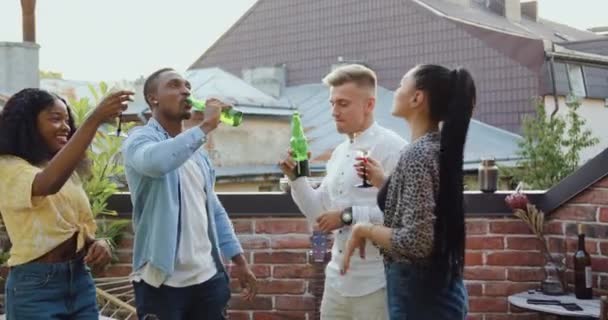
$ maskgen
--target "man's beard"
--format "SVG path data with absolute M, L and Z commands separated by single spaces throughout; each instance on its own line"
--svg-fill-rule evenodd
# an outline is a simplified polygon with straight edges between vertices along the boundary
M 192 117 L 192 113 L 189 111 L 184 111 L 181 116 L 182 120 L 187 120 L 191 118 Z
M 177 121 L 187 120 L 191 118 L 192 114 L 191 112 L 184 110 L 183 110 L 178 114 L 179 115 L 171 114 L 168 112 L 163 112 L 164 117 L 167 119 L 171 119 Z

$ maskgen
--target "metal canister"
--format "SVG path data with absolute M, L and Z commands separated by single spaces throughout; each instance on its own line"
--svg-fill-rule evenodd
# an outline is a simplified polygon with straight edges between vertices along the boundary
M 478 180 L 479 186 L 481 191 L 485 193 L 492 193 L 496 191 L 498 187 L 498 168 L 496 165 L 495 159 L 492 157 L 488 158 L 482 158 L 481 163 L 478 170 Z

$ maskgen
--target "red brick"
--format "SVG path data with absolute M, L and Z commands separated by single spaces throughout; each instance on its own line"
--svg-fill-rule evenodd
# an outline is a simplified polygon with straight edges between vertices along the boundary
M 309 235 L 310 231 L 309 225 L 305 219 L 270 219 L 266 220 L 258 219 L 255 225 L 255 229 L 257 234 L 287 234 L 292 233 L 305 234 Z
M 608 290 L 608 276 L 606 275 L 600 275 L 599 278 L 599 289 L 604 290 Z M 603 294 L 605 294 L 604 292 Z
M 465 265 L 468 266 L 483 265 L 483 257 L 482 253 L 478 252 L 465 251 Z
M 249 234 L 253 233 L 253 221 L 248 219 L 241 219 L 237 220 L 232 220 L 233 224 L 235 232 L 235 233 L 240 234 Z
M 292 278 L 296 279 L 305 278 L 312 278 L 314 275 L 314 269 L 312 265 L 293 265 L 289 266 L 273 266 L 273 278 Z
M 594 206 L 582 206 L 566 205 L 561 207 L 552 213 L 551 219 L 568 220 L 579 221 L 596 221 L 596 212 L 597 208 Z
M 539 283 L 537 282 L 530 283 L 518 282 L 486 282 L 484 285 L 484 295 L 488 296 L 507 297 L 512 294 L 513 294 L 527 291 L 531 289 L 535 289 L 539 287 Z
M 506 248 L 516 250 L 541 250 L 541 245 L 540 240 L 536 237 L 507 237 L 506 240 L 507 244 Z
M 470 236 L 466 238 L 466 250 L 474 250 L 495 249 L 504 249 L 504 242 L 502 236 Z
M 549 251 L 553 253 L 562 253 L 567 249 L 566 245 L 566 241 L 562 238 L 552 237 L 546 237 Z
M 249 265 L 250 268 L 254 274 L 258 279 L 266 278 L 270 277 L 270 266 L 268 265 Z M 229 273 L 231 278 L 236 279 L 237 275 L 236 273 L 237 269 L 234 267 L 230 267 L 229 269 Z
M 242 290 L 239 280 L 235 278 L 234 278 L 230 280 L 230 285 L 229 283 L 230 289 L 233 294 L 240 293 Z
M 123 263 L 128 264 L 132 263 L 132 251 L 128 250 L 122 250 L 120 251 L 115 251 L 115 255 L 116 255 L 118 259 L 118 263 Z
M 592 269 L 595 273 L 596 272 L 608 273 L 608 258 L 604 257 L 593 257 L 591 263 L 592 261 Z M 567 259 L 572 261 L 572 257 L 571 256 Z
M 602 207 L 600 208 L 599 209 L 599 213 L 598 218 L 599 222 L 608 222 L 608 207 Z
M 585 249 L 590 255 L 594 255 L 598 253 L 598 242 L 593 240 L 587 240 L 586 238 L 585 243 Z M 578 250 L 578 239 L 574 239 L 570 238 L 566 240 L 568 252 L 572 252 L 573 253 Z
M 248 301 L 244 299 L 239 295 L 233 295 L 229 302 L 229 308 L 233 310 L 272 310 L 272 297 L 266 296 L 256 296 L 252 301 Z
M 258 294 L 304 294 L 306 288 L 306 284 L 304 280 L 267 280 L 258 282 Z
M 266 249 L 270 247 L 270 241 L 267 237 L 259 236 L 243 236 L 239 235 L 238 237 L 242 247 L 245 249 Z
M 496 252 L 487 254 L 487 265 L 506 266 L 540 266 L 544 264 L 544 259 L 540 252 Z
M 608 255 L 608 242 L 600 242 L 599 245 L 600 249 L 600 253 L 603 255 Z
M 487 220 L 467 219 L 466 222 L 466 235 L 483 234 L 487 234 L 488 232 L 488 222 Z
M 304 252 L 255 252 L 254 255 L 254 263 L 283 264 L 299 264 L 307 262 L 307 254 Z
M 523 221 L 517 220 L 505 220 L 503 221 L 492 221 L 490 224 L 490 233 L 503 234 L 532 234 L 529 228 Z
M 468 280 L 506 280 L 506 269 L 502 267 L 465 267 L 464 274 L 464 278 Z
M 484 315 L 482 314 L 471 314 L 467 315 L 467 316 L 466 320 L 484 320 Z
M 132 236 L 124 236 L 126 237 L 122 237 L 120 241 L 117 244 L 117 249 L 125 249 L 132 250 L 133 248 L 133 240 Z
M 307 313 L 299 311 L 281 311 L 279 312 L 254 312 L 253 320 L 307 320 Z
M 250 320 L 251 318 L 249 312 L 240 312 L 230 311 L 228 313 L 229 315 L 229 319 L 232 320 Z
M 593 187 L 600 188 L 608 188 L 608 177 L 605 178 L 597 182 L 593 185 Z
M 306 249 L 310 248 L 310 236 L 306 235 L 282 235 L 280 236 L 272 236 L 272 242 L 271 247 L 274 249 Z
M 315 307 L 315 302 L 313 297 L 297 296 L 275 296 L 275 310 L 291 310 L 295 311 L 299 310 L 304 311 L 314 311 Z
M 507 279 L 511 281 L 519 282 L 534 281 L 542 281 L 545 277 L 544 270 L 540 268 L 520 269 L 522 268 L 509 268 L 507 272 Z
M 587 204 L 604 205 L 608 205 L 608 189 L 599 189 L 591 188 L 583 192 L 570 201 L 570 203 L 577 204 Z
M 562 235 L 564 234 L 564 230 L 563 223 L 559 221 L 550 221 L 545 224 L 544 229 L 544 233 L 547 235 Z
M 586 234 L 586 238 L 599 239 L 603 240 L 608 238 L 608 227 L 607 225 L 597 224 L 587 224 L 589 225 L 584 225 L 584 233 Z M 578 229 L 576 225 L 574 225 L 571 227 L 573 234 L 577 234 Z
M 471 297 L 469 300 L 469 309 L 471 313 L 480 312 L 507 312 L 507 301 L 506 297 L 501 298 L 487 297 Z
M 480 283 L 474 283 L 467 281 L 465 284 L 467 291 L 469 297 L 476 296 L 482 296 L 483 292 L 482 284 Z

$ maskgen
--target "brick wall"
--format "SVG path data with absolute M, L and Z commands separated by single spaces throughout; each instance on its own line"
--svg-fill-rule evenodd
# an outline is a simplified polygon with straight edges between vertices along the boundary
M 538 319 L 537 315 L 523 312 L 517 308 L 508 305 L 507 299 L 508 295 L 531 289 L 537 289 L 544 276 L 543 268 L 544 260 L 539 250 L 539 242 L 534 238 L 526 225 L 518 220 L 509 218 L 498 219 L 467 219 L 467 233 L 468 231 L 465 273 L 470 303 L 470 319 L 480 320 L 519 319 Z M 545 227 L 546 235 L 552 254 L 566 257 L 568 267 L 567 278 L 570 286 L 573 282 L 572 263 L 572 256 L 577 246 L 577 224 L 583 224 L 587 236 L 586 249 L 592 257 L 595 294 L 605 294 L 608 287 L 608 177 L 591 187 L 552 213 Z
M 253 303 L 248 303 L 239 298 L 237 283 L 232 283 L 234 294 L 230 304 L 232 320 L 311 319 L 314 309 L 314 301 L 311 290 L 312 265 L 308 263 L 306 252 L 309 246 L 308 228 L 304 219 L 296 218 L 269 218 L 241 218 L 232 220 L 246 253 L 247 258 L 260 281 L 260 293 Z M 544 260 L 539 251 L 539 244 L 524 223 L 505 214 L 505 217 L 477 217 L 467 219 L 467 243 L 465 275 L 470 301 L 470 320 L 538 319 L 536 314 L 527 313 L 510 306 L 507 301 L 508 295 L 538 287 L 544 276 L 543 270 Z M 608 178 L 591 187 L 554 212 L 546 226 L 550 249 L 555 254 L 565 254 L 570 268 L 572 264 L 572 255 L 576 247 L 576 224 L 582 223 L 588 236 L 587 249 L 592 256 L 594 276 L 594 288 L 608 290 L 608 217 Z M 112 266 L 106 271 L 106 275 L 125 275 L 129 273 L 131 237 L 127 235 L 118 252 L 121 263 Z M 570 269 L 567 277 L 573 277 Z

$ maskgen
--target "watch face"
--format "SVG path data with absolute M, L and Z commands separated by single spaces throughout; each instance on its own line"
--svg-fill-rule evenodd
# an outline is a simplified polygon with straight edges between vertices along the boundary
M 345 223 L 348 223 L 352 221 L 352 215 L 349 213 L 343 213 L 342 218 Z

